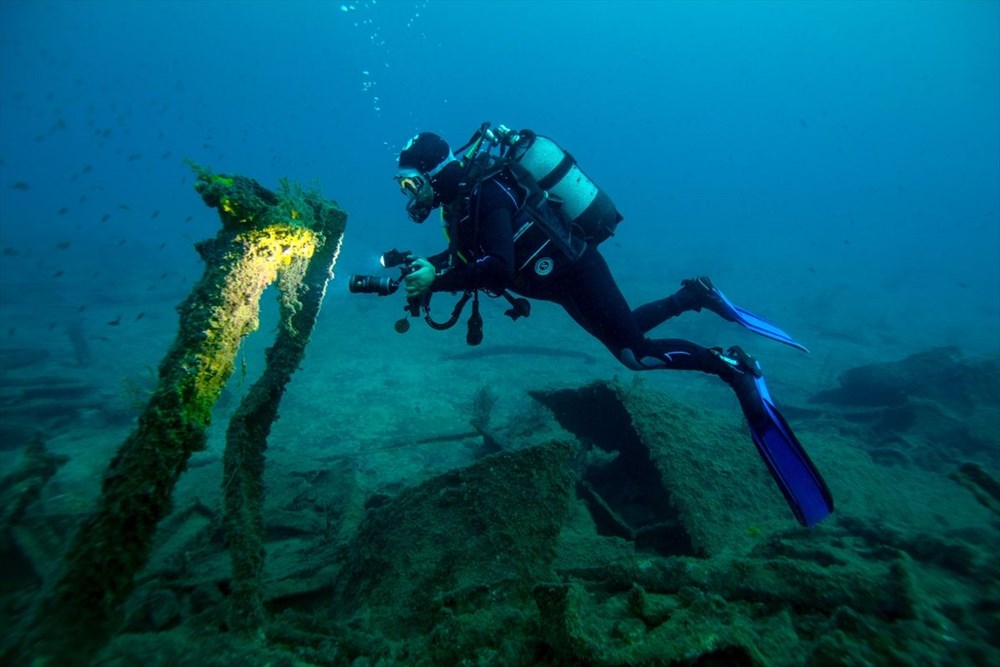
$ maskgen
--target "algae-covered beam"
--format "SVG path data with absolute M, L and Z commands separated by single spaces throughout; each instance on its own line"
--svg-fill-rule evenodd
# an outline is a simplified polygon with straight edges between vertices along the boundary
M 216 238 L 197 245 L 206 266 L 204 275 L 180 307 L 179 333 L 159 368 L 159 382 L 135 429 L 120 447 L 104 477 L 98 509 L 86 520 L 72 542 L 61 577 L 36 610 L 34 628 L 22 644 L 23 652 L 49 664 L 86 664 L 114 630 L 120 607 L 133 589 L 133 578 L 148 559 L 157 523 L 171 511 L 171 494 L 192 453 L 204 449 L 212 407 L 233 371 L 241 339 L 258 328 L 260 296 L 282 271 L 305 273 L 318 247 L 325 250 L 316 270 L 329 277 L 347 216 L 333 204 L 283 182 L 280 192 L 272 192 L 246 177 L 217 175 L 195 166 L 198 191 L 207 205 L 217 208 L 223 226 Z
M 232 567 L 232 582 L 228 620 L 230 628 L 244 635 L 257 636 L 263 632 L 264 612 L 263 597 L 264 537 L 262 513 L 264 498 L 264 454 L 272 424 L 277 419 L 279 405 L 287 383 L 302 361 L 306 347 L 317 319 L 332 266 L 336 259 L 344 226 L 344 213 L 308 198 L 303 204 L 312 207 L 319 238 L 312 259 L 295 258 L 279 279 L 280 297 L 280 324 L 274 345 L 267 350 L 265 370 L 246 395 L 231 419 L 228 427 L 224 460 L 225 529 L 229 544 Z

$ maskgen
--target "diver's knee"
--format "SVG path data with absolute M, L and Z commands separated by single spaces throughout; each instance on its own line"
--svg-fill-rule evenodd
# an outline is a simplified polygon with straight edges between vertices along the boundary
M 645 356 L 641 358 L 637 358 L 633 350 L 629 348 L 625 348 L 619 353 L 618 358 L 621 363 L 631 370 L 642 371 L 665 367 L 666 365 L 663 360 L 657 357 L 649 356 Z

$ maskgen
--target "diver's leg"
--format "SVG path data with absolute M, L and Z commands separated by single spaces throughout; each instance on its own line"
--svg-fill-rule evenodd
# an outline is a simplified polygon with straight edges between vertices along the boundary
M 688 311 L 699 311 L 703 308 L 709 308 L 716 312 L 711 299 L 713 288 L 710 280 L 706 277 L 700 277 L 681 281 L 682 287 L 675 293 L 663 299 L 646 304 L 635 309 L 633 315 L 641 331 L 647 333 L 667 320 Z M 726 319 L 732 319 L 724 314 L 720 313 Z
M 631 342 L 643 339 L 643 333 L 637 325 L 632 310 L 617 285 L 604 259 L 596 248 L 591 246 L 574 265 L 572 271 L 561 277 L 544 298 L 557 303 L 585 330 L 600 341 L 617 356 L 618 351 Z
M 596 249 L 588 249 L 570 274 L 564 278 L 547 298 L 561 305 L 578 324 L 599 340 L 624 364 L 634 370 L 650 370 L 662 368 L 677 370 L 694 370 L 714 374 L 729 382 L 732 375 L 732 368 L 719 358 L 718 350 L 711 350 L 686 340 L 676 339 L 651 340 L 646 338 L 634 315 L 620 291 L 604 259 Z M 689 295 L 698 293 L 686 286 L 663 302 L 677 297 L 674 307 L 693 308 Z M 662 305 L 659 310 L 664 313 L 669 306 Z M 655 304 L 649 304 L 650 312 Z
M 635 370 L 692 370 L 716 375 L 732 388 L 749 425 L 753 442 L 799 522 L 805 525 L 813 525 L 833 511 L 833 501 L 824 481 L 773 402 L 755 360 L 739 348 L 732 348 L 724 354 L 720 348 L 710 349 L 682 339 L 650 340 L 643 335 L 604 261 L 596 251 L 581 258 L 581 271 L 575 271 L 560 287 L 556 300 L 585 329 L 600 340 L 626 366 Z
M 596 248 L 591 247 L 578 261 L 573 270 L 548 289 L 545 298 L 560 304 L 579 325 L 603 343 L 621 363 L 634 370 L 693 370 L 716 375 L 735 389 L 749 419 L 763 410 L 752 395 L 756 390 L 751 384 L 741 383 L 733 363 L 729 363 L 721 353 L 721 348 L 710 349 L 682 339 L 647 339 L 615 281 L 605 261 Z M 690 309 L 696 307 L 691 299 L 703 290 L 685 283 L 681 290 L 663 302 L 677 296 L 674 308 Z M 668 306 L 663 305 L 660 312 L 667 312 Z M 655 304 L 649 304 L 650 312 Z

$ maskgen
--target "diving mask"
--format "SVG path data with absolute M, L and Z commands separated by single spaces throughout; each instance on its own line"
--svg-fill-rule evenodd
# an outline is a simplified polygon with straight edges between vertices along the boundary
M 445 158 L 427 173 L 422 172 L 417 169 L 410 167 L 401 168 L 394 178 L 401 191 L 409 200 L 406 207 L 409 216 L 414 222 L 421 223 L 426 220 L 435 205 L 435 192 L 431 180 L 436 176 L 449 164 L 457 160 L 450 151 Z
M 429 177 L 414 169 L 403 169 L 394 179 L 399 187 L 402 194 L 410 199 L 424 199 L 428 198 L 428 190 L 431 196 L 433 193 Z
M 414 222 L 421 223 L 427 219 L 434 205 L 434 193 L 430 177 L 414 169 L 403 169 L 395 178 L 400 190 L 409 200 L 406 207 L 408 215 Z

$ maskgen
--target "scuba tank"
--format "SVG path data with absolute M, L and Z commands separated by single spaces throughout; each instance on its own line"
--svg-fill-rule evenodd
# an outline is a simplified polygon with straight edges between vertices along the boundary
M 520 164 L 534 179 L 560 217 L 580 234 L 584 240 L 597 245 L 613 235 L 618 224 L 622 219 L 610 197 L 591 180 L 576 163 L 575 159 L 553 140 L 529 130 L 522 130 L 506 140 L 510 142 L 506 157 Z
M 573 157 L 550 138 L 526 129 L 515 132 L 502 125 L 492 129 L 489 122 L 484 122 L 463 147 L 455 153 L 460 154 L 468 176 L 473 171 L 478 173 L 471 179 L 483 178 L 485 174 L 494 173 L 506 163 L 513 161 L 525 169 L 517 171 L 518 181 L 529 190 L 541 189 L 548 203 L 574 232 L 588 242 L 597 245 L 613 235 L 618 224 L 623 218 L 608 195 L 594 183 L 578 165 Z M 500 145 L 499 156 L 493 155 L 491 150 Z
M 577 165 L 574 159 L 553 140 L 529 130 L 513 131 L 502 125 L 493 129 L 488 122 L 482 124 L 465 145 L 457 151 L 464 171 L 463 187 L 471 192 L 488 178 L 497 177 L 503 182 L 507 173 L 525 195 L 514 220 L 515 274 L 528 270 L 541 277 L 551 275 L 557 263 L 578 261 L 590 243 L 596 245 L 611 237 L 622 217 L 611 200 Z M 452 216 L 460 215 L 467 200 L 456 203 Z M 469 213 L 473 220 L 479 220 L 477 211 Z
M 485 122 L 465 146 L 458 150 L 465 170 L 465 183 L 471 193 L 488 178 L 496 178 L 503 189 L 512 186 L 520 189 L 523 198 L 513 219 L 515 275 L 529 268 L 540 277 L 550 275 L 557 264 L 567 260 L 572 263 L 579 259 L 586 250 L 588 239 L 576 225 L 572 225 L 558 212 L 559 204 L 540 185 L 537 178 L 520 162 L 512 157 L 513 148 L 518 145 L 521 136 L 501 125 L 494 130 Z M 478 220 L 478 211 L 469 213 L 473 220 Z

